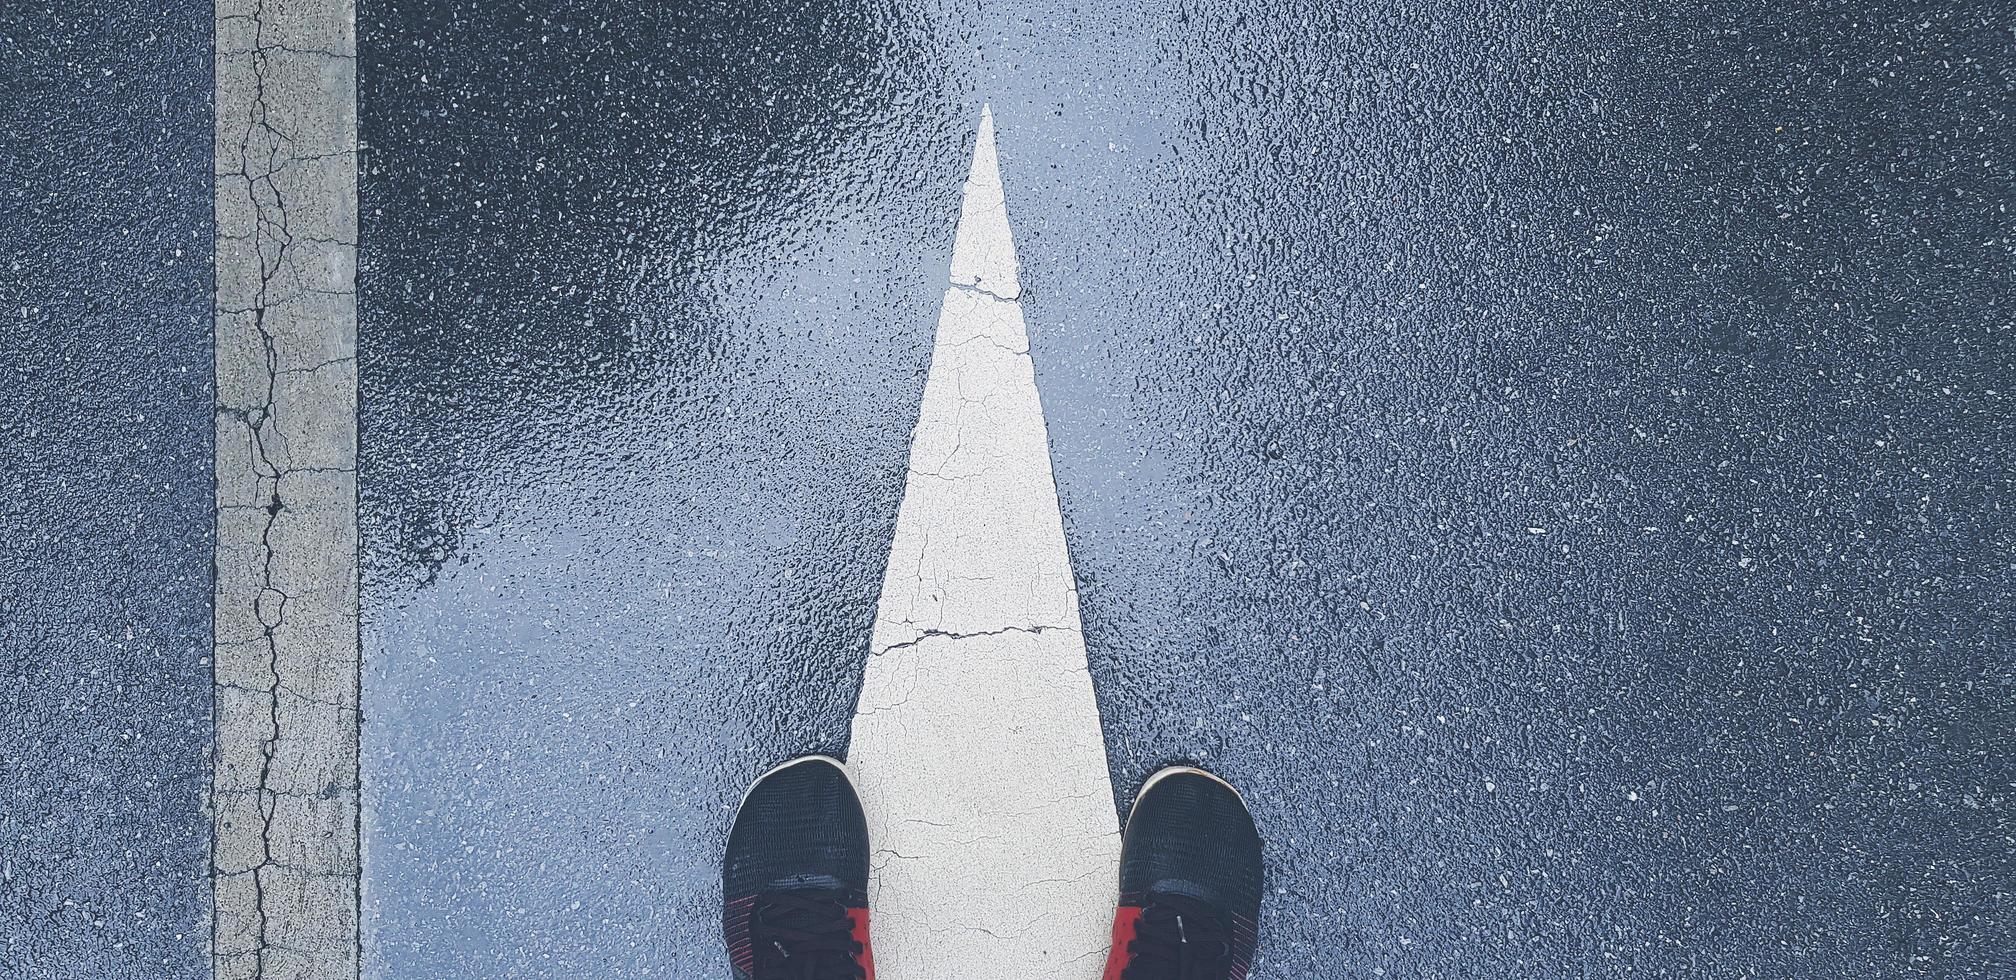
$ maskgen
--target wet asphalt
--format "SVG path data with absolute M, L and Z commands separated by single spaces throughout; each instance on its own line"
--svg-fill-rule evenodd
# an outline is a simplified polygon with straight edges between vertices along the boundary
M 360 275 L 366 955 L 375 977 L 722 975 L 714 875 L 728 817 L 749 776 L 798 751 L 844 752 L 979 105 L 992 103 L 1081 613 L 1120 798 L 1167 761 L 1204 763 L 1242 787 L 1267 841 L 1269 889 L 1256 976 L 2000 977 L 2011 965 L 2011 422 L 2012 61 L 1998 4 L 1857 4 L 1771 12 L 1719 1 L 1679 10 L 1524 4 L 1341 9 L 1325 4 L 654 7 L 592 1 L 534 15 L 502 4 L 368 0 L 360 5 Z M 155 977 L 206 974 L 210 425 L 208 9 L 0 11 L 5 50 L 0 374 L 5 720 L 0 723 L 0 949 L 13 961 Z
M 1063 45 L 1043 14 L 1005 28 L 994 97 L 1031 299 L 1026 301 L 1114 770 L 1131 785 L 1162 761 L 1201 758 L 1244 788 L 1267 838 L 1271 890 L 1260 976 L 1990 976 L 2008 968 L 2010 453 L 2011 63 L 1986 8 L 1774 14 L 1722 3 L 1678 13 L 1493 4 L 1487 11 L 1403 14 L 1213 4 L 1156 30 L 1152 49 L 1125 44 L 1139 22 L 1114 14 Z
M 381 787 L 365 830 L 376 960 L 389 976 L 599 968 L 678 976 L 714 959 L 714 854 L 745 779 L 792 752 L 841 749 L 899 489 L 968 142 L 982 100 L 994 105 L 1037 365 L 1112 763 L 1123 798 L 1160 763 L 1204 762 L 1244 788 L 1268 841 L 1270 891 L 1258 976 L 1993 976 L 2009 952 L 2008 673 L 2011 150 L 2007 37 L 1987 7 L 1776 12 L 1718 3 L 1684 13 L 1529 5 L 1349 12 L 1328 5 L 1022 6 L 1013 11 L 798 4 L 765 15 L 589 6 L 545 19 L 462 5 L 366 4 L 364 289 L 367 780 Z
M 360 197 L 361 519 L 367 964 L 383 976 L 477 977 L 507 974 L 693 976 L 727 969 L 719 938 L 718 857 L 733 806 L 754 774 L 804 750 L 842 752 L 902 485 L 972 127 L 923 28 L 900 26 L 888 9 L 837 3 L 754 19 L 739 11 L 591 4 L 566 17 L 532 18 L 493 4 L 373 3 L 360 10 Z
M 119 3 L 8 4 L 0 8 L 0 498 L 0 975 L 11 977 L 208 978 L 209 826 L 206 807 L 211 736 L 212 389 L 211 12 L 209 5 L 171 0 L 136 10 Z

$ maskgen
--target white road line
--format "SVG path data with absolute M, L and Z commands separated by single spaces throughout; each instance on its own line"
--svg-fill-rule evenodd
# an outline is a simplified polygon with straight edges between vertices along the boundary
M 878 975 L 887 980 L 1096 978 L 1107 945 L 1118 860 L 1118 829 L 1100 724 L 1094 700 L 1019 293 L 1014 249 L 996 159 L 991 112 L 983 112 L 922 407 L 853 731 L 850 755 L 874 835 L 873 911 Z
M 217 980 L 354 980 L 359 975 L 358 728 L 359 669 L 356 543 L 356 106 L 353 0 L 218 0 L 215 5 L 216 519 L 214 638 L 216 697 L 213 783 L 213 972 Z

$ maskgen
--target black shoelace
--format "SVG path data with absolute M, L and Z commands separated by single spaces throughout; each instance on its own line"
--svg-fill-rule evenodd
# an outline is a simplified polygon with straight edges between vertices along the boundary
M 1230 966 L 1231 938 L 1219 914 L 1203 903 L 1180 896 L 1158 894 L 1144 908 L 1136 924 L 1136 934 L 1129 946 L 1131 960 L 1121 980 L 1226 980 Z
M 830 898 L 784 892 L 761 895 L 756 903 L 751 920 L 751 939 L 755 959 L 754 980 L 864 980 L 864 972 L 855 958 L 861 947 L 853 938 L 853 922 L 845 905 Z

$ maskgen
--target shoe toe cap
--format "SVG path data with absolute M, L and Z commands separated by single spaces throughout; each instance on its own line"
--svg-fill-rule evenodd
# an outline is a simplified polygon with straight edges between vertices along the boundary
M 865 893 L 869 862 L 867 829 L 859 799 L 845 771 L 834 760 L 810 756 L 778 768 L 760 778 L 743 801 L 730 834 L 723 865 L 723 894 L 732 897 L 770 891 L 837 888 L 850 893 Z
M 1249 918 L 1257 915 L 1262 889 L 1261 843 L 1253 819 L 1238 793 L 1220 779 L 1195 769 L 1158 773 L 1136 801 L 1125 831 L 1121 889 L 1127 896 L 1161 892 L 1184 895 Z

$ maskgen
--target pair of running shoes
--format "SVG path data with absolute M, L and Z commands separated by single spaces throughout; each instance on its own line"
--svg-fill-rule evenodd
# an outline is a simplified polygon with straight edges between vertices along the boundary
M 870 857 L 869 833 L 858 795 L 841 764 L 825 756 L 806 756 L 764 773 L 745 796 L 730 834 L 723 862 L 724 934 L 737 980 L 874 980 L 867 897 Z M 1243 980 L 1255 952 L 1262 887 L 1261 846 L 1253 821 L 1236 790 L 1219 778 L 1196 768 L 1174 767 L 1157 772 L 1144 786 L 1132 808 L 1123 835 L 1117 907 L 1104 980 Z

